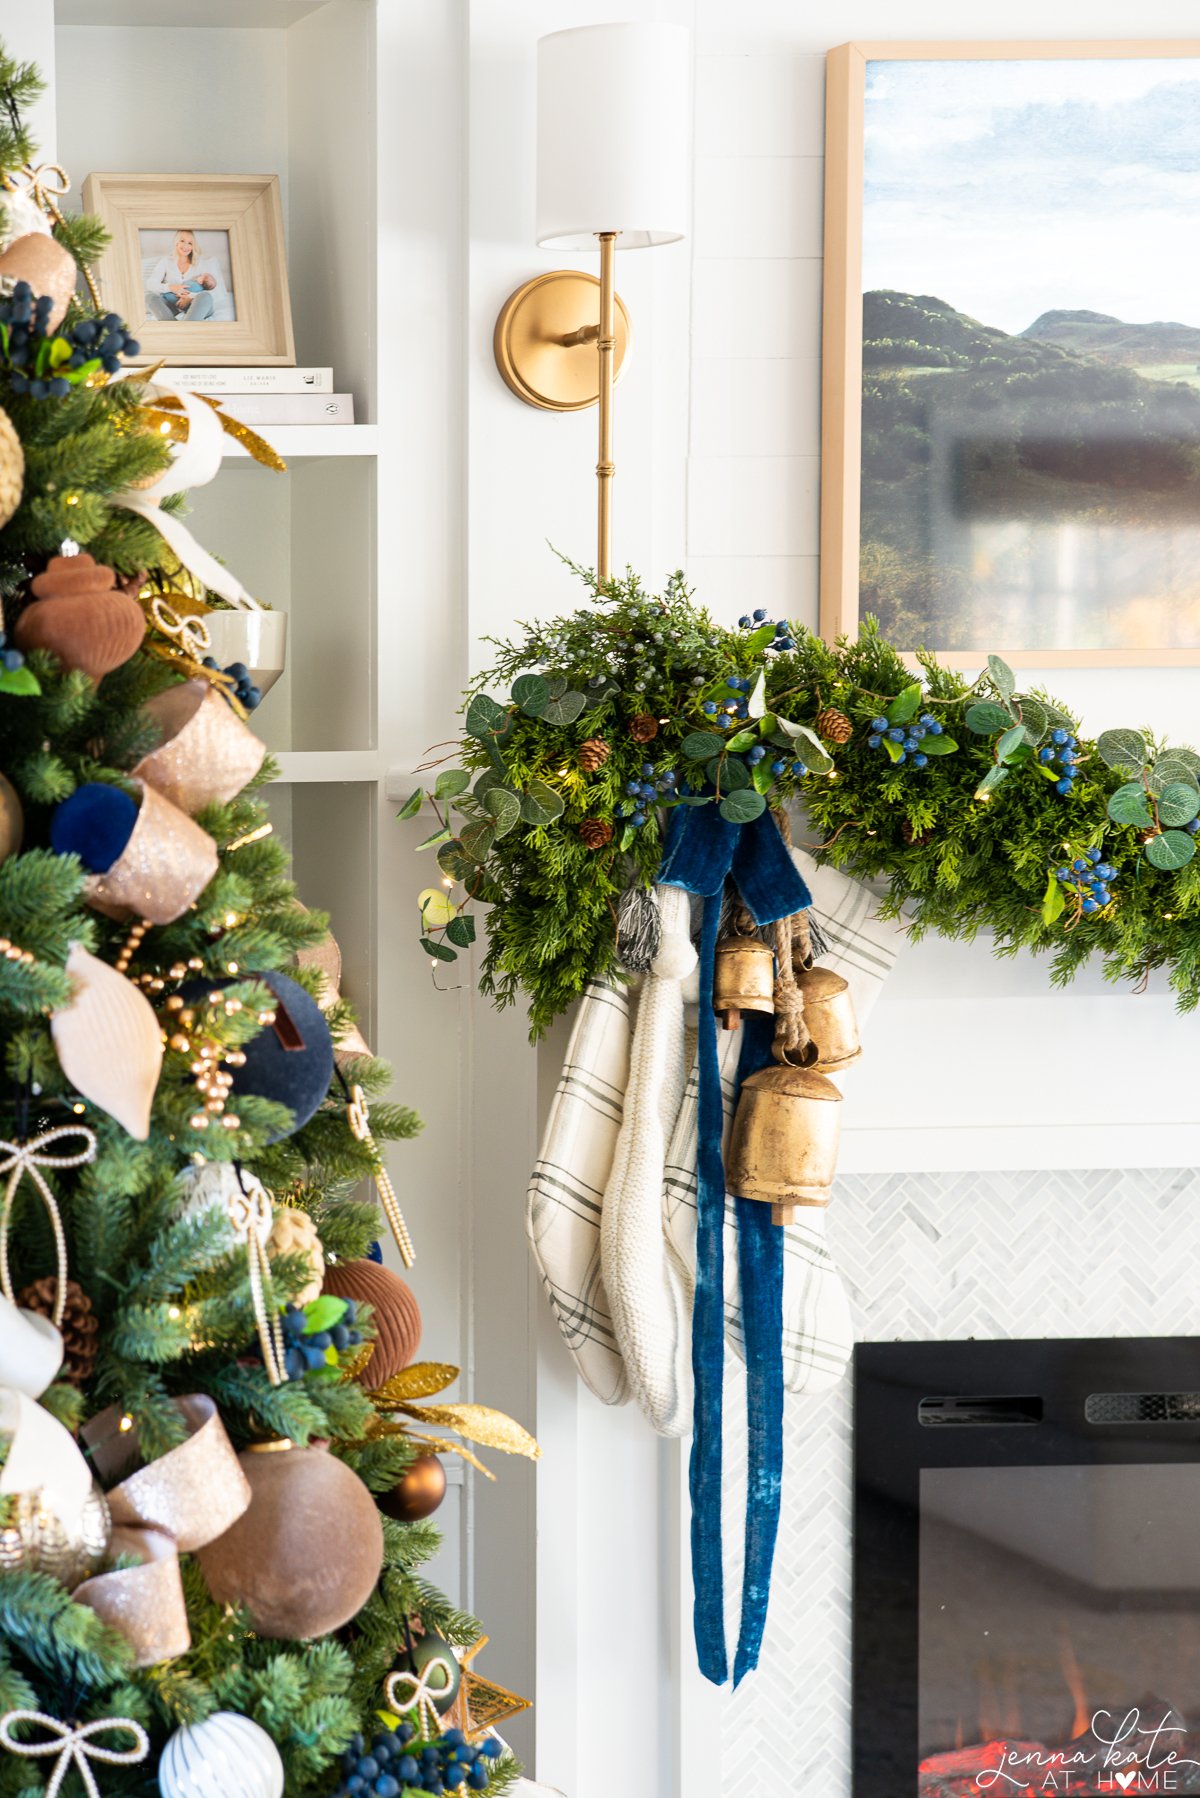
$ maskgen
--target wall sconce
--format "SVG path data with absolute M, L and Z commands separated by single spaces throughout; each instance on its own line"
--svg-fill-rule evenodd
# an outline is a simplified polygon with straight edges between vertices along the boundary
M 599 406 L 597 581 L 603 584 L 611 575 L 612 407 L 614 381 L 629 350 L 631 321 L 614 289 L 615 251 L 675 242 L 685 235 L 689 186 L 689 32 L 674 25 L 626 23 L 580 27 L 543 36 L 538 45 L 538 150 L 537 243 L 553 250 L 599 249 L 599 275 L 559 270 L 535 277 L 512 293 L 497 319 L 493 344 L 498 368 L 511 390 L 528 404 L 551 411 L 574 411 Z

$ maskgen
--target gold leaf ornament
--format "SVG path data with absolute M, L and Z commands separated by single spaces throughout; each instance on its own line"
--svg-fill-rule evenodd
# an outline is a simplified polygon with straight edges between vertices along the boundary
M 521 1455 L 532 1460 L 541 1459 L 541 1449 L 536 1440 L 512 1418 L 490 1407 L 471 1403 L 426 1406 L 407 1403 L 395 1407 L 418 1422 L 447 1428 L 471 1441 L 502 1452 Z
M 428 1362 L 417 1362 L 405 1367 L 382 1385 L 368 1393 L 372 1401 L 379 1409 L 397 1408 L 414 1401 L 442 1392 L 460 1377 L 460 1368 L 451 1365 Z

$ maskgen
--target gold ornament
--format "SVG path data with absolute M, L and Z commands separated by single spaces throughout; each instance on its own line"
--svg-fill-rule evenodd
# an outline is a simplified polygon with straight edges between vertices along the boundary
M 848 982 L 832 970 L 820 967 L 803 970 L 795 977 L 803 1008 L 804 1023 L 811 1037 L 802 1063 L 819 1073 L 829 1074 L 850 1066 L 861 1059 L 862 1052 L 856 1016 Z
M 36 296 L 48 295 L 53 303 L 45 325 L 52 334 L 62 323 L 75 290 L 78 269 L 72 254 L 50 234 L 34 230 L 14 239 L 0 254 L 0 288 L 11 294 L 16 283 L 26 280 Z
M 7 412 L 0 408 L 0 528 L 7 524 L 17 512 L 22 498 L 25 462 L 22 444 Z
M 317 1228 L 311 1217 L 304 1211 L 286 1206 L 276 1209 L 266 1245 L 269 1254 L 275 1256 L 304 1256 L 310 1272 L 309 1281 L 293 1301 L 300 1306 L 308 1304 L 320 1295 L 325 1274 L 325 1261 Z
M 743 1082 L 735 1115 L 727 1162 L 728 1191 L 737 1196 L 770 1203 L 776 1224 L 792 1223 L 796 1206 L 827 1205 L 837 1160 L 841 1094 L 834 1084 L 821 1075 L 802 1068 L 783 1066 L 758 1071 Z
M 76 1526 L 68 1526 L 51 1506 L 45 1494 L 36 1490 L 15 1494 L 0 1501 L 0 1573 L 34 1571 L 47 1573 L 71 1590 L 102 1564 L 110 1542 L 111 1524 L 109 1506 L 99 1486 L 94 1484 Z
M 15 789 L 5 776 L 0 773 L 0 863 L 19 851 L 23 839 L 24 819 L 20 799 Z
M 476 1404 L 445 1404 L 430 1406 L 415 1401 L 441 1393 L 459 1377 L 460 1369 L 449 1364 L 411 1363 L 368 1393 L 381 1417 L 378 1434 L 407 1434 L 413 1442 L 444 1452 L 456 1452 L 491 1480 L 496 1477 L 462 1444 L 411 1430 L 408 1425 L 394 1421 L 398 1414 L 416 1421 L 449 1429 L 477 1444 L 535 1460 L 540 1458 L 541 1452 L 538 1442 L 512 1418 L 490 1407 Z
M 498 1724 L 532 1707 L 530 1701 L 478 1675 L 473 1669 L 473 1662 L 491 1640 L 483 1634 L 470 1648 L 456 1651 L 462 1670 L 462 1681 L 458 1697 L 449 1719 L 473 1742 L 478 1742 L 493 1731 Z
M 420 1455 L 391 1491 L 376 1495 L 376 1502 L 384 1514 L 397 1521 L 410 1522 L 423 1520 L 433 1514 L 441 1505 L 447 1489 L 447 1478 L 444 1466 L 437 1453 L 432 1451 Z
M 742 1009 L 771 1014 L 774 1010 L 774 956 L 770 946 L 756 937 L 736 935 L 721 940 L 716 944 L 712 1001 L 714 1010 L 721 1016 L 725 1030 L 737 1029 Z

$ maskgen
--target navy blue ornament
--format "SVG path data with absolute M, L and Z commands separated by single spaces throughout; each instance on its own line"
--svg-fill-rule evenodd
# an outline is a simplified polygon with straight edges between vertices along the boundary
M 55 809 L 50 826 L 51 846 L 57 855 L 76 854 L 92 874 L 106 873 L 120 857 L 129 841 L 137 820 L 138 808 L 134 799 L 121 788 L 99 783 L 86 783 Z
M 234 1094 L 259 1096 L 285 1105 L 293 1113 L 293 1124 L 266 1139 L 272 1143 L 296 1132 L 311 1119 L 327 1095 L 334 1071 L 334 1046 L 329 1026 L 317 1002 L 294 980 L 280 972 L 247 971 L 241 978 L 261 981 L 275 996 L 276 1023 L 264 1027 L 244 1048 L 245 1064 L 232 1070 Z M 190 983 L 183 996 L 192 997 L 236 983 L 220 980 L 206 983 Z

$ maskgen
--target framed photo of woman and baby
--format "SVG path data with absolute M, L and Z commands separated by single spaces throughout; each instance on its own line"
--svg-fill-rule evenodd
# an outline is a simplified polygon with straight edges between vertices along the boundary
M 138 361 L 183 365 L 295 365 L 278 176 L 176 175 L 98 173 L 88 176 L 83 192 L 85 208 L 101 217 L 112 237 L 98 270 L 105 301 L 133 325 L 142 350 Z

